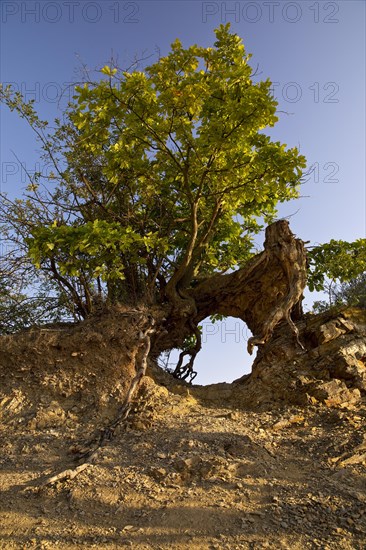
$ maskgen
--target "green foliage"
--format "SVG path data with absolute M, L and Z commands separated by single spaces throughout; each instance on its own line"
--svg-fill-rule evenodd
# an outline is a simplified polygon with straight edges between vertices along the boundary
M 192 334 L 185 339 L 183 343 L 182 348 L 183 351 L 187 351 L 194 348 L 197 344 L 197 338 L 195 334 Z M 202 326 L 198 326 L 197 329 L 198 327 L 199 332 L 202 332 Z
M 29 323 L 30 312 L 28 307 L 24 303 L 25 296 L 20 294 L 16 294 L 6 285 L 4 281 L 0 279 L 0 335 L 11 333 L 27 326 Z
M 311 290 L 323 290 L 326 283 L 326 278 L 343 283 L 353 280 L 366 271 L 366 239 L 358 239 L 354 242 L 348 242 L 340 240 L 332 240 L 328 243 L 314 247 L 308 252 L 309 266 L 308 285 Z
M 316 313 L 320 313 L 328 310 L 332 307 L 345 306 L 354 306 L 364 308 L 366 308 L 366 272 L 349 281 L 338 284 L 334 283 L 325 286 L 328 294 L 328 301 L 323 300 L 314 302 L 313 307 L 313 311 Z
M 350 306 L 355 306 L 363 308 L 366 308 L 366 271 L 359 276 L 346 283 L 341 284 L 337 291 L 337 299 L 343 303 Z
M 312 312 L 316 314 L 321 313 L 322 313 L 329 310 L 332 306 L 330 303 L 324 300 L 319 300 L 321 301 L 314 301 L 312 308 Z
M 32 231 L 32 236 L 26 239 L 29 255 L 36 267 L 41 268 L 43 262 L 49 259 L 57 259 L 60 265 L 60 275 L 78 276 L 82 273 L 88 272 L 91 277 L 100 277 L 104 281 L 116 279 L 124 279 L 122 257 L 125 252 L 130 251 L 130 260 L 137 262 L 145 260 L 139 257 L 138 252 L 141 247 L 148 251 L 151 247 L 157 248 L 165 245 L 154 235 L 147 235 L 143 237 L 138 234 L 130 227 L 123 228 L 120 224 L 98 220 L 87 222 L 82 225 L 59 225 L 55 222 L 52 226 L 44 227 L 35 227 Z
M 297 197 L 305 160 L 298 150 L 271 140 L 263 131 L 277 122 L 276 107 L 269 80 L 256 82 L 246 51 L 239 36 L 230 32 L 229 24 L 216 29 L 216 40 L 213 47 L 205 48 L 195 45 L 184 49 L 178 39 L 172 45 L 169 54 L 142 70 L 124 71 L 114 67 L 104 66 L 96 82 L 88 82 L 76 87 L 73 101 L 52 131 L 36 114 L 31 103 L 25 104 L 20 95 L 3 88 L 0 92 L 2 100 L 29 122 L 40 140 L 44 159 L 53 165 L 54 171 L 46 177 L 40 173 L 30 180 L 26 197 L 3 208 L 3 221 L 9 236 L 21 244 L 36 266 L 57 282 L 86 315 L 91 311 L 95 287 L 111 301 L 164 300 L 163 291 L 170 286 L 188 288 L 194 279 L 244 265 L 251 256 L 253 235 L 276 216 L 277 204 Z
M 10 334 L 37 324 L 51 323 L 60 321 L 67 313 L 67 309 L 61 299 L 61 295 L 53 296 L 51 285 L 45 283 L 38 288 L 33 298 L 27 293 L 25 288 L 21 289 L 14 280 L 9 280 L 0 271 L 0 335 Z
M 222 320 L 226 319 L 226 316 L 225 316 L 221 314 L 210 315 L 210 320 L 214 325 L 217 322 L 224 321 Z

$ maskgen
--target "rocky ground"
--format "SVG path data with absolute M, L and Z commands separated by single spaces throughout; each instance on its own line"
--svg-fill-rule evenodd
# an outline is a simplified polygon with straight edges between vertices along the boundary
M 266 366 L 259 377 L 258 365 L 251 380 L 246 378 L 238 384 L 195 387 L 179 384 L 151 365 L 130 416 L 84 470 L 74 478 L 47 485 L 49 476 L 75 466 L 75 457 L 98 430 L 114 418 L 121 387 L 108 369 L 117 358 L 112 349 L 106 362 L 101 365 L 96 347 L 92 349 L 92 362 L 85 330 L 77 336 L 72 329 L 62 329 L 57 337 L 28 333 L 14 340 L 3 337 L 0 364 L 0 416 L 1 420 L 0 489 L 0 549 L 5 549 L 169 549 L 337 549 L 362 550 L 366 543 L 366 402 L 362 388 L 362 374 L 364 334 L 355 320 L 343 315 L 335 320 L 323 319 L 305 327 L 313 354 L 294 351 L 294 358 L 282 357 L 281 371 L 273 369 L 273 380 L 277 382 L 265 399 Z M 348 368 L 346 379 L 333 355 L 345 357 L 345 348 L 352 359 L 353 379 Z M 256 365 L 274 358 L 276 348 L 285 349 L 280 332 L 267 356 L 264 352 Z M 285 372 L 288 367 L 288 389 L 280 392 L 279 374 Z M 329 378 L 330 369 L 336 363 L 339 378 Z M 101 353 L 105 353 L 106 332 L 102 334 Z M 316 377 L 306 364 L 318 365 Z M 256 402 L 252 383 L 256 378 L 258 391 Z M 333 400 L 329 384 L 333 384 L 337 380 Z M 118 344 L 116 332 L 107 336 Z M 290 393 L 307 397 L 287 399 Z M 290 376 L 296 369 L 298 381 Z

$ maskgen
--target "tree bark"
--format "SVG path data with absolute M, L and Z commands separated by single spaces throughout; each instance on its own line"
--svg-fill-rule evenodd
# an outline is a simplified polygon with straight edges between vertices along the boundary
M 157 346 L 161 350 L 179 346 L 177 340 L 183 341 L 186 336 L 192 333 L 192 323 L 197 326 L 203 319 L 214 314 L 237 317 L 244 321 L 253 334 L 248 343 L 248 352 L 252 352 L 254 346 L 266 343 L 270 338 L 276 325 L 282 320 L 286 320 L 300 345 L 297 330 L 290 313 L 299 317 L 302 311 L 301 304 L 303 291 L 306 285 L 306 253 L 303 241 L 296 238 L 290 229 L 288 221 L 280 220 L 266 227 L 264 251 L 252 258 L 246 266 L 232 273 L 224 275 L 215 275 L 202 281 L 195 287 L 184 291 L 188 299 L 194 302 L 196 307 L 188 322 L 186 316 L 179 326 L 179 312 L 173 311 L 171 317 L 167 316 L 165 334 L 161 334 Z

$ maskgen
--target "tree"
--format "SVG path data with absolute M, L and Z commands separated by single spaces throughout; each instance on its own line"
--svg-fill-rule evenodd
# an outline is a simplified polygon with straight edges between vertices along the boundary
M 40 173 L 31 178 L 24 198 L 12 202 L 3 196 L 2 215 L 3 231 L 48 279 L 54 282 L 67 299 L 74 315 L 83 318 L 94 313 L 101 303 L 151 307 L 156 319 L 155 353 L 173 347 L 181 347 L 186 338 L 194 335 L 195 345 L 184 351 L 192 357 L 188 368 L 179 366 L 181 376 L 187 373 L 200 346 L 198 324 L 206 315 L 218 314 L 239 316 L 246 321 L 254 335 L 250 347 L 266 340 L 279 320 L 286 318 L 294 329 L 290 314 L 299 305 L 306 278 L 305 255 L 302 241 L 294 238 L 285 220 L 274 223 L 278 204 L 297 197 L 305 159 L 298 150 L 272 140 L 263 131 L 278 121 L 270 80 L 257 82 L 241 39 L 222 24 L 216 31 L 215 47 L 205 48 L 195 45 L 185 49 L 177 39 L 168 55 L 142 70 L 134 65 L 128 71 L 105 65 L 97 81 L 88 80 L 76 87 L 73 101 L 52 130 L 36 114 L 31 103 L 25 103 L 20 95 L 8 88 L 1 91 L 2 100 L 29 122 L 41 142 L 44 161 L 54 167 L 48 175 Z M 267 223 L 265 251 L 256 256 L 252 252 L 253 236 L 263 228 L 263 223 Z
M 329 310 L 332 306 L 353 306 L 366 309 L 366 271 L 358 276 L 346 282 L 338 283 L 331 281 L 325 287 L 328 294 L 328 301 L 323 300 L 314 302 L 313 309 L 316 312 L 321 312 Z
M 5 285 L 1 280 L 0 285 L 0 335 L 13 333 L 23 329 L 47 323 L 54 323 L 65 319 L 66 311 L 58 296 L 51 296 L 49 285 L 39 289 L 36 296 L 30 296 L 26 291 L 16 290 L 13 285 Z
M 56 295 L 53 291 L 52 286 L 52 282 L 45 281 L 37 289 L 35 296 L 29 295 L 33 293 L 27 292 L 30 287 L 30 281 L 26 282 L 25 277 L 9 277 L 9 271 L 4 270 L 2 266 L 0 273 L 0 335 L 9 334 L 39 324 L 50 323 L 60 321 L 65 317 L 66 309 L 61 301 L 61 295 Z
M 347 305 L 359 307 L 366 309 L 366 271 L 354 279 L 346 283 L 341 284 L 337 291 L 337 300 Z
M 308 253 L 309 268 L 308 279 L 308 283 L 310 290 L 325 290 L 328 295 L 328 302 L 323 300 L 314 303 L 314 311 L 319 312 L 329 309 L 330 307 L 344 304 L 352 306 L 356 305 L 360 307 L 365 307 L 365 285 L 366 281 L 365 277 L 366 269 L 366 239 L 358 239 L 352 243 L 345 241 L 332 239 L 330 242 L 312 248 Z
M 360 238 L 353 242 L 333 239 L 328 243 L 312 247 L 308 254 L 309 266 L 309 271 L 308 282 L 310 290 L 321 290 L 323 289 L 327 279 L 334 282 L 346 283 L 353 280 L 366 271 L 366 238 Z

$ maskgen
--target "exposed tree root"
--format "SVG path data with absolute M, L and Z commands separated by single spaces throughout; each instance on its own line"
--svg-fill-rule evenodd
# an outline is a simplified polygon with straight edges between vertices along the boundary
M 91 464 L 87 462 L 84 462 L 74 469 L 68 469 L 61 472 L 47 479 L 44 485 L 50 485 L 54 484 L 59 481 L 62 481 L 68 479 L 72 479 L 87 468 Z
M 201 333 L 197 326 L 190 322 L 191 328 L 196 340 L 195 345 L 189 349 L 185 350 L 180 353 L 179 359 L 173 374 L 174 377 L 183 380 L 189 379 L 190 384 L 197 375 L 197 372 L 193 370 L 194 361 L 198 353 L 201 349 L 202 345 Z M 183 366 L 183 360 L 186 355 L 190 355 L 190 359 L 188 363 Z

